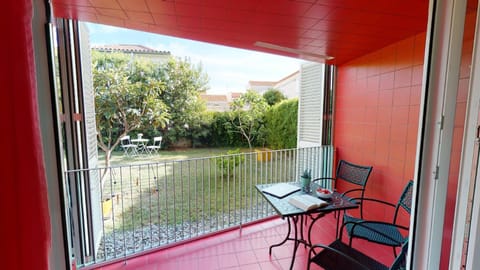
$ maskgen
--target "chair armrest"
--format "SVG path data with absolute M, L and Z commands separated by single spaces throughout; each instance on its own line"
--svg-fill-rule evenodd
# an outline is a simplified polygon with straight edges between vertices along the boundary
M 382 204 L 393 207 L 394 207 L 395 209 L 396 205 L 389 202 L 373 198 L 362 198 L 359 197 L 355 198 L 351 198 L 351 200 L 358 201 L 360 201 L 360 203 L 363 203 L 363 201 L 367 201 L 374 202 Z
M 363 221 L 349 222 L 345 222 L 347 223 L 351 223 L 357 225 L 363 226 L 366 227 L 365 225 L 368 224 L 382 224 L 387 226 L 394 227 L 405 230 L 409 231 L 409 227 L 404 226 L 387 222 L 380 221 L 362 220 Z M 376 231 L 378 230 L 373 230 Z
M 345 222 L 342 226 L 342 228 L 348 224 L 353 224 L 352 228 L 351 229 L 353 235 L 356 227 L 362 227 L 379 234 L 391 240 L 392 241 L 396 241 L 396 239 L 394 239 L 389 235 L 382 231 L 376 230 L 376 229 L 366 225 L 371 224 L 379 224 L 391 227 L 396 227 L 396 228 L 408 231 L 410 229 L 407 227 L 387 222 L 379 221 L 364 220 L 362 221 L 355 221 Z M 399 245 L 403 244 L 399 242 Z
M 349 261 L 353 264 L 352 267 L 356 265 L 355 269 L 371 270 L 369 268 L 345 253 L 327 245 L 319 244 L 315 244 L 310 248 L 309 255 L 309 261 L 312 257 L 312 254 L 316 254 L 315 252 L 315 248 L 322 248 L 331 252 L 335 253 L 339 255 L 343 258 Z
M 348 194 L 352 192 L 358 191 L 362 191 L 364 189 L 351 189 L 347 191 L 346 191 L 340 194 L 343 196 Z
M 333 181 L 337 180 L 335 178 L 327 177 L 319 177 L 321 178 L 316 178 L 311 181 L 314 182 L 321 180 L 328 180 Z

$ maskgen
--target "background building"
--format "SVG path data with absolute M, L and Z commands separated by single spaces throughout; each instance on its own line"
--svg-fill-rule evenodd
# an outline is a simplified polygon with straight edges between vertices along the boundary
M 230 92 L 232 93 L 224 94 L 202 94 L 201 93 L 200 98 L 205 101 L 207 111 L 220 111 L 218 112 L 228 111 L 230 108 L 230 103 L 235 99 L 241 96 L 242 93 L 236 92 Z
M 229 108 L 229 102 L 227 96 L 228 95 L 222 95 L 206 94 L 202 94 L 201 93 L 200 98 L 205 101 L 207 111 L 218 111 L 222 112 L 223 111 L 227 111 Z
M 255 91 L 262 95 L 269 89 L 273 88 L 275 84 L 275 82 L 269 81 L 249 81 L 248 84 L 247 89 L 250 89 Z
M 299 70 L 283 78 L 278 81 L 249 81 L 247 89 L 251 89 L 263 95 L 266 91 L 273 88 L 278 90 L 284 94 L 288 98 L 294 98 L 299 96 Z

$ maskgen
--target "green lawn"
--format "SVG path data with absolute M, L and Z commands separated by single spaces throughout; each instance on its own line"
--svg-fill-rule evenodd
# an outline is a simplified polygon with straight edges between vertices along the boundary
M 159 153 L 151 155 L 147 154 L 141 154 L 137 156 L 125 156 L 123 151 L 116 151 L 112 153 L 111 162 L 111 166 L 124 165 L 139 164 L 160 162 L 167 161 L 188 159 L 208 157 L 222 155 L 228 153 L 226 152 L 235 148 L 189 148 L 187 149 L 165 150 L 160 150 Z M 103 151 L 99 151 L 99 167 L 105 167 L 105 154 Z M 249 152 L 248 148 L 242 150 L 242 152 Z

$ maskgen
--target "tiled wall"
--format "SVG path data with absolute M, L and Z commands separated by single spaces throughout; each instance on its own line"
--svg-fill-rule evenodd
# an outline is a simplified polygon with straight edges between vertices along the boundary
M 334 143 L 337 148 L 337 159 L 345 159 L 355 163 L 374 166 L 367 190 L 367 196 L 380 197 L 393 202 L 397 200 L 403 187 L 408 180 L 413 178 L 422 78 L 425 35 L 421 34 L 397 43 L 338 67 L 335 119 Z
M 425 34 L 419 34 L 369 54 L 338 67 L 335 119 L 334 144 L 337 148 L 337 159 L 343 159 L 356 163 L 374 166 L 367 188 L 366 196 L 380 198 L 396 203 L 406 182 L 414 177 L 414 171 L 420 99 L 422 86 Z M 441 269 L 448 269 L 451 236 L 453 225 L 457 185 L 470 71 L 475 21 L 475 16 L 472 14 L 467 17 L 457 102 L 449 181 L 449 191 L 445 215 L 445 224 L 443 238 Z M 390 211 L 377 208 L 366 208 L 368 214 L 372 217 L 383 219 L 391 219 Z M 405 215 L 402 222 L 407 222 Z

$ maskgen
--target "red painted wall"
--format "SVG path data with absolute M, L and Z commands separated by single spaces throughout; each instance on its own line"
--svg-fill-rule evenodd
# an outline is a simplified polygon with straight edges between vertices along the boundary
M 3 40 L 0 44 L 0 78 L 2 93 L 0 101 L 0 113 L 2 152 L 1 188 L 0 205 L 2 216 L 0 224 L 0 230 L 2 234 L 0 269 L 48 269 L 48 257 L 51 245 L 49 215 L 47 200 L 46 178 L 44 169 L 38 112 L 33 41 L 31 24 L 33 12 L 32 1 L 28 0 L 2 2 L 2 8 L 6 11 L 1 17 L 0 30 Z
M 335 120 L 334 143 L 337 148 L 337 159 L 345 159 L 355 163 L 375 166 L 368 183 L 366 195 L 370 197 L 379 197 L 395 203 L 408 179 L 413 179 L 422 77 L 425 34 L 419 34 L 374 52 L 338 67 L 337 87 L 335 107 Z
M 379 198 L 396 203 L 404 186 L 408 180 L 413 178 L 415 161 L 420 99 L 422 83 L 425 41 L 425 34 L 419 34 L 366 55 L 338 67 L 335 119 L 334 143 L 337 148 L 337 159 L 343 159 L 363 165 L 373 165 L 373 170 L 367 186 L 366 196 Z M 453 145 L 451 155 L 451 165 L 449 181 L 449 188 L 452 192 L 448 194 L 445 218 L 441 263 L 441 269 L 448 269 L 458 176 L 470 71 L 475 21 L 475 14 L 467 15 L 461 71 L 457 101 Z M 391 220 L 391 211 L 366 206 L 367 216 L 378 219 Z M 408 217 L 404 215 L 401 222 L 408 226 Z

